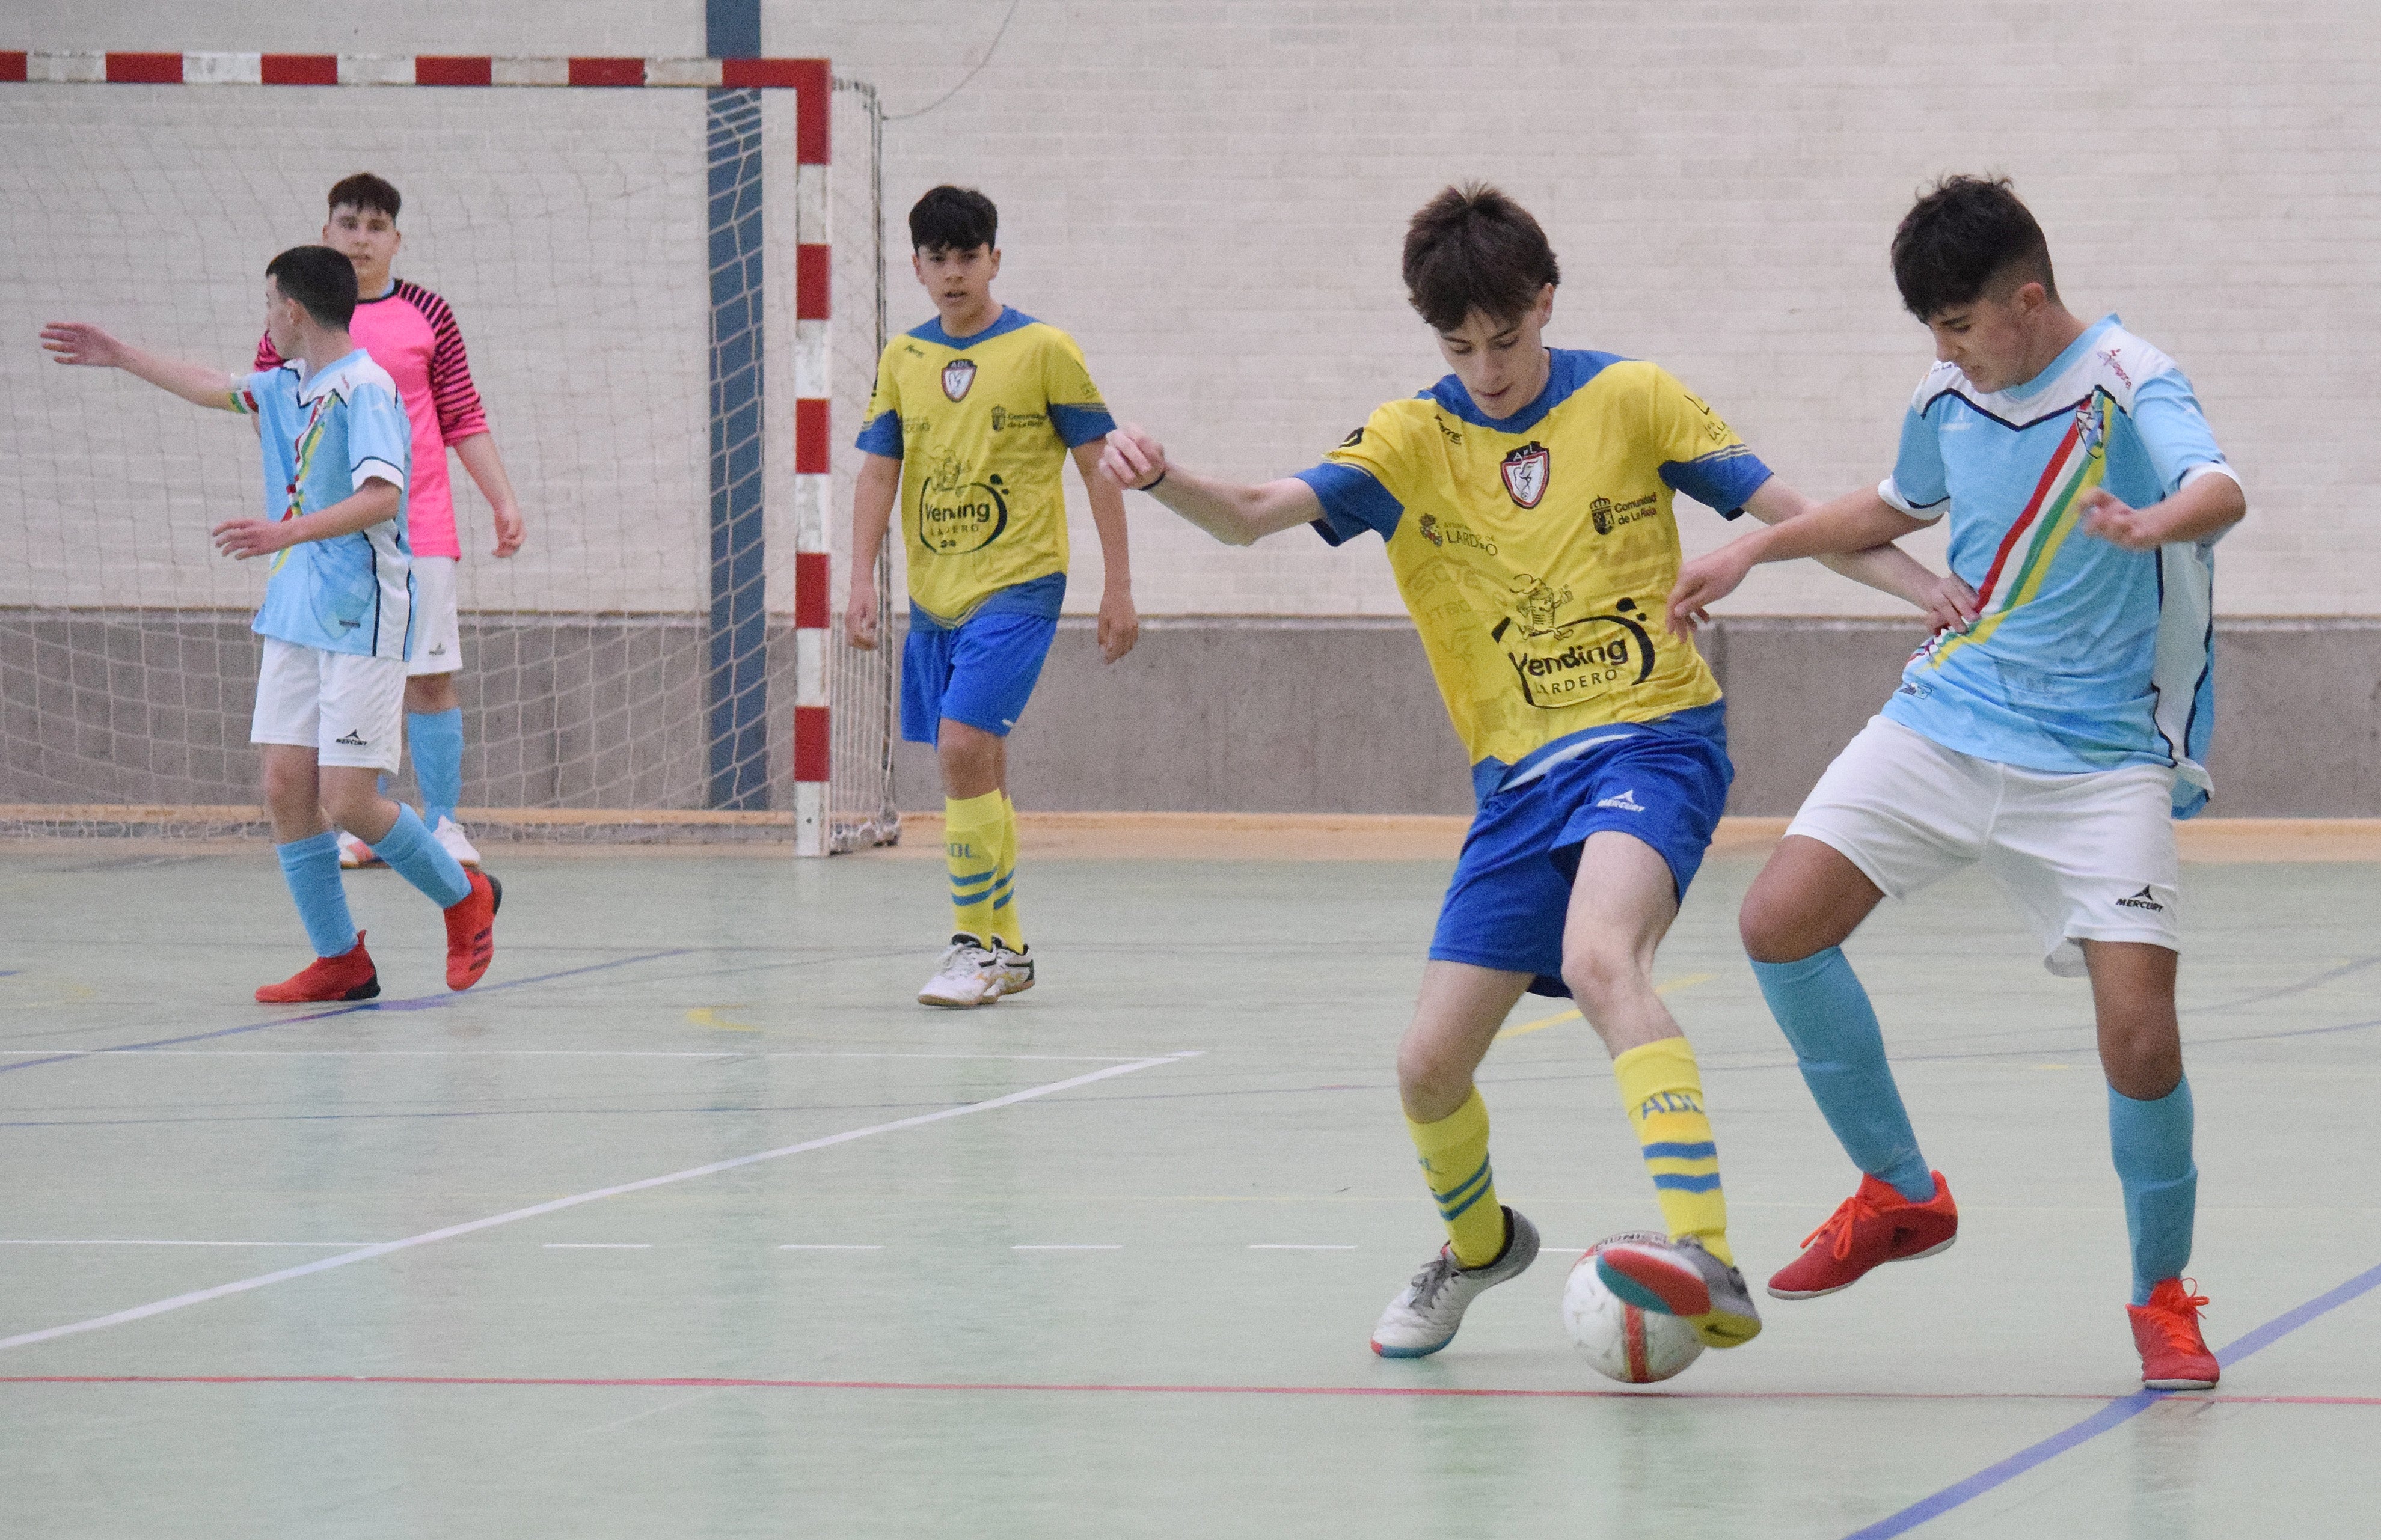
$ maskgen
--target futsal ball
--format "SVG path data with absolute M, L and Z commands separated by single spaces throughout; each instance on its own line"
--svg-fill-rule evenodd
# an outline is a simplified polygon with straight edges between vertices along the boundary
M 1601 1281 L 1595 1265 L 1596 1253 L 1617 1243 L 1667 1243 L 1667 1235 L 1632 1231 L 1606 1238 L 1580 1257 L 1569 1275 L 1562 1302 L 1563 1319 L 1569 1335 L 1595 1369 L 1612 1379 L 1637 1385 L 1665 1380 L 1683 1371 L 1702 1354 L 1703 1346 L 1691 1324 L 1677 1316 L 1644 1311 L 1619 1299 Z

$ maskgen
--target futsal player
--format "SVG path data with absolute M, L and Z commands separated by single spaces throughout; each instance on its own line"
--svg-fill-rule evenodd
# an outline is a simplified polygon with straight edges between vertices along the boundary
M 447 463 L 451 447 L 490 503 L 495 528 L 495 556 L 507 558 L 521 549 L 525 531 L 519 505 L 473 382 L 461 333 L 446 300 L 421 285 L 392 277 L 392 265 L 403 241 L 396 224 L 403 201 L 397 187 L 368 171 L 342 178 L 330 190 L 323 243 L 347 255 L 356 271 L 360 298 L 350 327 L 354 339 L 395 381 L 412 428 L 413 479 L 408 490 L 408 534 L 413 552 L 417 639 L 405 684 L 406 741 L 411 751 L 424 822 L 444 849 L 466 866 L 477 866 L 481 856 L 454 816 L 460 795 L 464 723 L 455 677 L 462 666 L 456 576 L 460 553 Z M 340 834 L 340 864 L 348 868 L 378 864 L 360 838 Z M 260 342 L 255 367 L 268 371 L 284 361 L 269 334 Z
M 1229 544 L 1310 524 L 1330 546 L 1377 532 L 1471 766 L 1478 807 L 1440 913 L 1414 1015 L 1397 1055 L 1406 1121 L 1448 1240 L 1380 1316 L 1371 1343 L 1385 1357 L 1422 1357 L 1450 1342 L 1471 1299 L 1528 1267 L 1540 1243 L 1531 1222 L 1497 1201 L 1489 1157 L 1489 1118 L 1473 1073 L 1522 992 L 1572 996 L 1604 1042 L 1674 1244 L 1607 1248 L 1606 1281 L 1633 1303 L 1688 1317 L 1709 1345 L 1738 1346 L 1761 1326 L 1727 1239 L 1725 1194 L 1694 1053 L 1652 985 L 1654 954 L 1704 854 L 1731 780 L 1719 685 L 1691 644 L 1664 635 L 1662 604 L 1680 564 L 1672 495 L 1776 521 L 1805 507 L 1706 403 L 1653 363 L 1545 346 L 1560 273 L 1536 220 L 1493 187 L 1447 188 L 1412 217 L 1402 259 L 1407 292 L 1453 372 L 1419 394 L 1381 406 L 1314 468 L 1260 485 L 1234 484 L 1189 471 L 1137 426 L 1110 434 L 1106 470 Z M 1845 564 L 1863 580 L 1924 605 L 1936 600 L 1932 575 L 1889 548 Z
M 1001 267 L 995 205 L 981 192 L 943 185 L 926 193 L 909 213 L 914 273 L 936 308 L 936 318 L 893 340 L 884 351 L 858 447 L 865 454 L 855 484 L 847 635 L 855 648 L 874 649 L 879 634 L 873 572 L 897 500 L 911 610 L 902 664 L 901 728 L 904 740 L 935 746 L 946 794 L 946 861 L 954 914 L 949 944 L 918 1000 L 940 1007 L 981 1007 L 1032 987 L 1036 966 L 1023 930 L 1015 882 L 1018 824 L 1007 782 L 1004 740 L 1023 712 L 1054 637 L 1067 583 L 1069 552 L 1060 467 L 1071 455 L 1086 489 L 1105 565 L 1096 638 L 1108 663 L 1126 656 L 1138 637 L 1121 491 L 1097 472 L 1102 439 L 1115 424 L 1068 334 L 995 301 L 990 288 Z
M 242 377 L 138 350 L 90 323 L 53 322 L 43 331 L 43 345 L 59 363 L 118 368 L 197 405 L 256 417 L 269 517 L 229 519 L 212 530 L 217 550 L 238 560 L 270 556 L 270 576 L 252 628 L 264 638 L 250 741 L 262 746 L 263 784 L 281 868 L 317 959 L 290 978 L 255 991 L 264 1002 L 361 1000 L 380 993 L 376 970 L 345 901 L 335 836 L 324 815 L 358 836 L 445 912 L 449 988 L 468 989 L 489 967 L 500 887 L 491 875 L 465 869 L 440 845 L 413 810 L 380 795 L 377 777 L 397 768 L 413 597 L 405 499 L 413 436 L 393 380 L 352 339 L 348 325 L 358 297 L 354 268 L 344 254 L 325 247 L 296 247 L 266 266 L 265 330 L 286 363 Z
M 1950 517 L 1950 564 L 1978 595 L 1973 620 L 1938 634 L 1908 662 L 1899 686 L 1821 778 L 1743 903 L 1740 928 L 1763 990 L 1829 1124 L 1863 1176 L 1857 1191 L 1767 1284 L 1771 1295 L 1800 1300 L 1845 1289 L 1877 1264 L 1932 1255 L 1953 1243 L 1959 1219 L 1948 1183 L 1923 1158 L 1886 1058 L 1874 1012 L 1840 948 L 1884 895 L 1903 896 L 1974 862 L 1990 870 L 2037 935 L 2052 974 L 2089 976 L 2132 1259 L 2131 1320 L 2147 1386 L 2202 1389 L 2219 1378 L 2197 1322 L 2204 1299 L 2180 1277 L 2191 1253 L 2196 1193 L 2192 1104 L 2176 1019 L 2178 860 L 2171 822 L 2204 807 L 2211 783 L 2199 762 L 2212 729 L 2212 545 L 2245 511 L 2245 500 L 2180 368 L 2110 316 L 2087 324 L 2061 303 L 2044 233 L 2005 179 L 1952 176 L 1918 200 L 1893 237 L 1891 263 L 1904 305 L 1933 331 L 1938 358 L 1909 404 L 1891 475 L 1785 527 L 1756 532 L 1685 567 L 1669 605 L 1684 623 L 1734 588 L 1754 563 L 1862 548 Z

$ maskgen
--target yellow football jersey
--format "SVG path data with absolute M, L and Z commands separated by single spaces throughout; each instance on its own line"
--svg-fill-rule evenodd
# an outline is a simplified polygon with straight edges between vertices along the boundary
M 1655 365 L 1590 351 L 1551 350 L 1551 378 L 1535 402 L 1508 419 L 1484 417 L 1454 375 L 1413 398 L 1384 404 L 1315 469 L 1301 473 L 1325 509 L 1317 527 L 1334 546 L 1369 528 L 1378 531 L 1484 796 L 1531 753 L 1594 726 L 1651 721 L 1718 700 L 1719 685 L 1691 644 L 1665 631 L 1665 606 L 1681 563 L 1671 497 L 1679 490 L 1732 516 L 1771 474 L 1719 416 Z
M 934 320 L 893 340 L 885 350 L 858 448 L 904 461 L 898 508 L 910 596 L 918 608 L 944 626 L 959 624 L 997 592 L 1068 569 L 1068 551 L 1061 469 L 1070 449 L 1104 436 L 1115 426 L 1074 341 L 1063 332 L 1006 307 L 994 325 L 962 339 L 952 339 Z

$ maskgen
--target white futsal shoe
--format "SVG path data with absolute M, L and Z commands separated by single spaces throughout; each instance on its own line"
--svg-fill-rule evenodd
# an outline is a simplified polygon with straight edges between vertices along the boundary
M 1001 997 L 1000 968 L 997 954 L 984 948 L 973 936 L 957 934 L 943 955 L 936 974 L 922 987 L 917 998 L 921 1003 L 943 1008 L 971 1008 L 995 1003 Z
M 450 818 L 442 815 L 432 834 L 443 849 L 462 866 L 475 868 L 481 866 L 481 855 L 470 841 L 462 828 Z
M 1003 996 L 1020 994 L 1032 988 L 1035 981 L 1035 961 L 1027 952 L 1012 951 L 996 938 L 994 941 L 995 969 L 998 993 Z
M 340 867 L 348 870 L 385 866 L 369 845 L 356 835 L 342 830 L 337 831 L 337 844 Z
M 1469 1269 L 1459 1265 L 1450 1245 L 1445 1245 L 1390 1304 L 1375 1327 L 1371 1345 L 1377 1355 L 1391 1358 L 1417 1358 L 1435 1352 L 1451 1342 L 1471 1303 L 1485 1290 L 1520 1275 L 1536 1259 L 1541 1241 L 1534 1226 L 1522 1216 L 1506 1207 L 1507 1243 L 1503 1253 L 1489 1264 Z

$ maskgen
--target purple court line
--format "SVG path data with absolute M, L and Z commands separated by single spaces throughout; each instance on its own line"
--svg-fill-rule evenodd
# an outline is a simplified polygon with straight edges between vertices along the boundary
M 1884 1540 L 1902 1534 L 2125 1423 L 2172 1394 L 2193 1400 L 2233 1401 L 2253 1399 L 2144 1389 L 2113 1401 L 2084 1420 L 1850 1535 L 1846 1540 Z M 2225 1369 L 2340 1306 L 2381 1286 L 2381 1266 L 2377 1266 L 2255 1328 L 2215 1353 Z
M 238 1026 L 167 1038 L 92 1049 L 71 1050 L 0 1065 L 0 1073 L 79 1060 L 99 1054 L 122 1053 L 172 1047 L 371 1011 L 415 1011 L 445 1008 L 468 998 L 641 963 L 690 954 L 691 949 L 671 949 L 512 980 L 467 991 L 383 1001 L 377 1000 L 340 1005 L 335 1009 L 278 1017 Z
M 343 1375 L 49 1375 L 0 1376 L 0 1385 L 214 1385 L 217 1386 L 353 1385 L 446 1388 L 729 1388 L 935 1392 L 1184 1394 L 1410 1399 L 1680 1400 L 1727 1401 L 2104 1401 L 2096 1394 L 2079 1392 L 1716 1391 L 1424 1387 L 1025 1382 L 931 1382 L 712 1376 L 545 1376 Z M 2351 1397 L 2212 1394 L 2192 1399 L 2228 1404 L 2381 1407 L 2381 1397 Z

